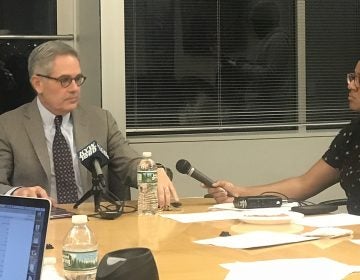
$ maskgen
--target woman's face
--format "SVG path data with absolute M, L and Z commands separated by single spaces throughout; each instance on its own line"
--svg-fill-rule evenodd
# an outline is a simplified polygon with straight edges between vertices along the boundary
M 360 61 L 357 62 L 355 69 L 355 77 L 353 80 L 349 81 L 348 80 L 348 84 L 349 94 L 348 95 L 349 107 L 351 110 L 360 112 Z

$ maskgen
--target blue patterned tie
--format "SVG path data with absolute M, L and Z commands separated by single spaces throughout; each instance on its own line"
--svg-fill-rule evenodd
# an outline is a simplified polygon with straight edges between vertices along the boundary
M 78 199 L 77 187 L 76 184 L 71 152 L 66 140 L 61 131 L 62 116 L 56 116 L 54 120 L 56 130 L 53 142 L 53 158 L 55 174 L 56 182 L 57 198 L 57 202 L 61 204 L 64 203 L 75 203 Z

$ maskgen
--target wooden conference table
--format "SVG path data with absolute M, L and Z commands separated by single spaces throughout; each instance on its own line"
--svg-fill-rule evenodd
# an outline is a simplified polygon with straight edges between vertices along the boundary
M 239 261 L 251 261 L 268 260 L 282 258 L 300 258 L 325 257 L 351 265 L 360 265 L 360 247 L 350 242 L 350 237 L 344 237 L 332 239 L 325 239 L 258 249 L 244 250 L 226 248 L 196 244 L 191 241 L 218 236 L 223 231 L 227 231 L 233 234 L 247 232 L 253 230 L 272 230 L 295 233 L 310 230 L 298 225 L 252 225 L 243 223 L 238 220 L 215 221 L 184 224 L 158 216 L 139 216 L 135 213 L 124 214 L 115 220 L 104 220 L 90 217 L 89 226 L 94 232 L 99 244 L 99 260 L 108 252 L 131 247 L 146 247 L 151 249 L 157 263 L 160 279 L 164 280 L 205 279 L 224 279 L 228 272 L 218 264 Z M 57 269 L 62 274 L 62 241 L 71 226 L 71 218 L 51 220 L 48 229 L 47 242 L 53 245 L 54 249 L 46 250 L 45 256 L 55 256 L 57 260 Z M 187 198 L 181 200 L 183 205 L 180 210 L 166 213 L 186 213 L 207 211 L 208 207 L 214 204 L 214 200 L 205 198 Z M 95 206 L 91 203 L 83 203 L 75 212 L 81 214 L 89 214 L 93 212 Z M 350 227 L 354 232 L 353 239 L 360 239 L 360 225 Z M 349 275 L 346 279 L 360 279 L 360 272 Z M 135 202 L 127 202 L 128 205 Z

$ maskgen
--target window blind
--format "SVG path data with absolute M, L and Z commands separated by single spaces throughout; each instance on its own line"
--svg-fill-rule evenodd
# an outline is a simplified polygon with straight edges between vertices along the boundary
M 334 0 L 321 1 L 279 0 L 244 1 L 226 0 L 184 0 L 180 1 L 142 0 L 125 0 L 126 114 L 127 135 L 191 133 L 226 131 L 293 130 L 301 125 L 311 129 L 328 126 L 347 121 L 355 115 L 348 110 L 345 74 L 353 71 L 358 55 L 358 0 L 349 0 L 339 3 Z M 299 37 L 299 27 L 305 29 L 305 36 Z M 299 84 L 305 84 L 305 90 L 299 90 Z M 305 53 L 305 57 L 300 57 L 298 53 Z M 306 63 L 298 63 L 301 58 Z M 305 8 L 299 12 L 300 5 Z M 299 71 L 306 74 L 302 77 Z M 305 50 L 298 51 L 303 46 Z
M 354 72 L 355 66 L 360 57 L 359 1 L 349 0 L 340 1 L 330 0 L 325 1 L 306 1 L 306 8 L 305 12 L 306 20 L 306 92 L 307 96 L 306 109 L 306 122 L 316 124 L 329 124 L 343 121 L 347 121 L 357 115 L 348 109 L 348 92 L 346 80 L 346 73 Z

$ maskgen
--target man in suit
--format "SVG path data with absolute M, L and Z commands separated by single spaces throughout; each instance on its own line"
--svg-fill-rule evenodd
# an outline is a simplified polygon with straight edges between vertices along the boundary
M 92 187 L 91 174 L 79 161 L 76 152 L 95 140 L 106 150 L 109 156 L 109 164 L 103 168 L 106 181 L 110 172 L 115 175 L 122 186 L 116 186 L 120 188 L 126 186 L 136 187 L 136 168 L 141 158 L 129 145 L 120 132 L 114 119 L 108 111 L 92 106 L 79 105 L 80 89 L 86 78 L 81 71 L 80 62 L 77 52 L 66 44 L 59 41 L 50 41 L 37 46 L 29 56 L 28 67 L 31 84 L 38 96 L 31 102 L 0 116 L 0 193 L 21 196 L 52 198 L 55 202 L 59 200 L 59 180 L 56 176 L 55 155 L 53 141 L 58 130 L 55 128 L 54 119 L 61 117 L 60 130 L 67 143 L 70 157 L 71 152 L 72 162 L 71 173 L 73 173 L 74 191 L 77 197 L 65 201 L 65 203 L 73 203 Z M 177 201 L 178 197 L 175 189 L 163 168 L 158 168 L 158 190 L 159 206 L 164 207 L 170 204 L 171 197 Z

